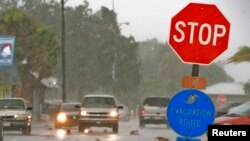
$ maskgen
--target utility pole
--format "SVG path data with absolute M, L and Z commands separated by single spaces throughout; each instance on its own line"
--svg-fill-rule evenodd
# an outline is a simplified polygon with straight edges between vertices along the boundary
M 112 7 L 113 13 L 115 11 L 114 2 L 114 0 L 112 0 Z
M 65 82 L 66 74 L 66 70 L 65 63 L 66 65 L 65 60 L 66 60 L 65 57 L 65 23 L 64 8 L 64 0 L 61 0 L 61 57 L 62 69 L 61 67 L 62 71 L 62 102 L 66 102 L 66 80 Z

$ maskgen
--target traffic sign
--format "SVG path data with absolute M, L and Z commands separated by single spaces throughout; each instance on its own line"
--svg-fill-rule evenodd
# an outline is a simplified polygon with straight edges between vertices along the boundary
M 12 65 L 13 63 L 14 50 L 15 42 L 15 37 L 13 36 L 0 36 L 0 67 L 8 67 Z
M 229 35 L 230 29 L 230 23 L 217 7 L 216 5 L 210 4 L 190 3 L 183 9 L 173 17 L 172 16 L 170 29 L 169 42 L 170 46 L 184 63 L 200 64 L 204 65 L 208 65 L 214 60 L 228 48 Z
M 178 137 L 177 136 L 176 141 L 202 141 L 200 139 L 194 138 L 190 138 L 182 137 Z
M 216 104 L 220 105 L 218 106 L 225 104 L 227 101 L 227 97 L 226 96 L 222 94 L 223 95 L 218 95 L 216 98 Z
M 182 88 L 186 88 L 199 89 L 205 89 L 206 87 L 206 81 L 205 77 L 200 77 L 188 76 L 184 76 L 182 80 Z
M 170 101 L 167 110 L 166 109 L 167 119 L 171 128 L 177 133 L 183 136 L 188 137 L 194 137 L 199 136 L 206 132 L 208 128 L 208 125 L 212 124 L 214 120 L 215 116 L 215 109 L 214 105 L 212 101 L 206 94 L 201 91 L 193 89 L 188 89 L 178 92 Z

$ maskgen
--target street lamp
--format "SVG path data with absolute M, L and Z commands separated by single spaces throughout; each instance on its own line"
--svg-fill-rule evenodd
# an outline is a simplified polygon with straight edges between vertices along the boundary
M 121 29 L 122 31 L 121 26 L 123 25 L 127 25 L 127 26 L 131 23 L 127 22 L 123 22 L 118 24 L 118 28 L 119 28 L 121 34 Z
M 48 88 L 59 88 L 59 85 L 57 83 L 57 78 L 51 76 L 46 78 L 41 79 L 42 84 Z
M 27 58 L 26 58 L 22 60 L 21 63 L 21 64 L 26 65 L 28 63 Z
M 129 25 L 131 23 L 127 22 L 122 22 L 124 23 L 119 23 L 118 26 L 120 27 L 122 25 Z

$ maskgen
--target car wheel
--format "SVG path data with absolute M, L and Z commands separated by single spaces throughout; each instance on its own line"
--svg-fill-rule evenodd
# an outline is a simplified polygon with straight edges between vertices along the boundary
M 141 118 L 139 121 L 139 126 L 140 128 L 144 128 L 145 126 L 145 124 L 143 120 Z
M 3 128 L 1 120 L 0 122 L 0 141 L 3 141 L 3 135 L 4 137 L 3 132 Z
M 31 126 L 27 126 L 22 129 L 22 134 L 25 135 L 30 135 L 31 131 Z
M 58 124 L 55 120 L 54 126 L 57 130 L 58 128 Z
M 85 128 L 82 124 L 79 124 L 78 130 L 80 133 L 84 132 Z
M 118 133 L 118 123 L 117 123 L 112 126 L 113 133 Z
M 171 128 L 169 123 L 167 122 L 166 124 L 168 129 L 169 128 L 170 129 Z
M 70 135 L 71 133 L 71 129 L 67 129 L 66 131 L 67 135 Z

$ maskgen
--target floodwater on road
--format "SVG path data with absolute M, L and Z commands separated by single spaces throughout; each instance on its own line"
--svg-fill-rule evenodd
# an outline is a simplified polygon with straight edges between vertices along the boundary
M 32 127 L 32 131 L 30 136 L 26 136 L 21 134 L 21 132 L 13 131 L 4 131 L 4 141 L 82 141 L 80 140 L 89 141 L 157 141 L 158 138 L 164 139 L 168 139 L 168 141 L 176 141 L 176 139 L 179 135 L 165 125 L 148 125 L 144 128 L 139 128 L 138 119 L 134 119 L 127 122 L 119 122 L 119 134 L 113 134 L 111 128 L 97 127 L 93 127 L 88 130 L 88 133 L 79 133 L 77 127 L 73 127 L 70 131 L 70 134 L 68 134 L 63 130 L 58 129 L 54 129 L 53 122 L 47 122 L 41 123 Z M 207 140 L 205 135 L 197 138 L 203 141 Z

